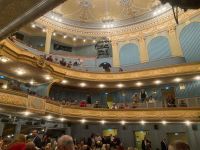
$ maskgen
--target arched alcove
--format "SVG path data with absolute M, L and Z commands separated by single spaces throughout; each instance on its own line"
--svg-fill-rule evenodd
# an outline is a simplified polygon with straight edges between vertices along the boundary
M 170 47 L 169 42 L 167 38 L 163 36 L 159 36 L 154 38 L 149 42 L 148 47 L 149 61 L 154 61 L 167 58 L 171 57 Z
M 180 34 L 180 42 L 184 55 L 185 58 L 187 62 L 195 62 L 200 61 L 200 23 L 198 22 L 193 22 L 183 28 Z
M 139 49 L 137 45 L 132 43 L 128 43 L 128 44 L 123 45 L 120 50 L 120 62 L 121 66 L 126 66 L 130 65 L 139 64 L 140 62 L 140 58 Z

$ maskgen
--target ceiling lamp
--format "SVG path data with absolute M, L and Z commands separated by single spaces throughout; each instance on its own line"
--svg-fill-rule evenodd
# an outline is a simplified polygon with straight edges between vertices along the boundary
M 53 36 L 56 36 L 56 32 L 53 32 Z
M 144 84 L 142 82 L 138 82 L 137 81 L 136 86 L 142 86 Z
M 94 43 L 96 43 L 96 40 L 91 41 Z
M 33 28 L 36 28 L 36 25 L 35 24 L 31 24 L 32 29 Z
M 73 37 L 73 41 L 76 41 L 78 39 L 75 37 Z
M 102 125 L 106 123 L 106 121 L 105 120 L 101 120 L 100 122 Z
M 83 39 L 84 44 L 86 41 L 86 39 Z
M 6 57 L 0 57 L 0 61 L 3 63 L 7 63 L 10 59 Z
M 32 81 L 28 82 L 32 85 L 35 83 L 34 80 L 30 80 Z
M 190 126 L 191 125 L 191 121 L 188 120 L 184 122 L 187 126 Z
M 66 120 L 65 118 L 60 118 L 58 119 L 62 122 Z
M 120 88 L 124 87 L 124 84 L 120 84 L 122 83 L 116 85 L 118 86 L 116 87 Z
M 197 80 L 200 80 L 200 76 L 197 76 L 193 79 Z
M 123 120 L 119 123 L 121 123 L 121 125 L 125 125 L 127 123 Z
M 31 113 L 27 111 L 26 111 L 22 113 L 26 116 L 29 116 Z
M 8 88 L 7 84 L 3 84 L 2 87 L 3 89 L 7 89 Z
M 23 69 L 20 68 L 16 69 L 16 71 L 17 75 L 21 75 L 20 76 L 25 74 L 25 71 Z
M 81 119 L 80 121 L 83 125 L 86 121 L 85 119 Z
M 53 78 L 49 75 L 46 75 L 45 78 L 47 80 L 51 80 Z
M 81 87 L 85 87 L 87 84 L 83 82 L 79 84 Z
M 42 32 L 46 32 L 46 29 L 44 28 L 43 27 Z
M 162 81 L 161 80 L 157 80 L 153 82 L 158 85 L 162 83 Z
M 167 123 L 164 119 L 161 123 L 164 125 L 168 124 Z
M 64 35 L 63 38 L 66 39 L 67 37 L 67 35 Z
M 62 80 L 61 83 L 63 84 L 65 84 L 69 81 L 65 80 Z
M 144 125 L 145 124 L 147 123 L 143 120 L 139 122 L 141 123 L 140 124 Z
M 99 88 L 103 88 L 107 86 L 104 84 L 99 84 L 99 86 L 98 84 Z
M 174 81 L 177 82 L 177 83 L 182 81 L 182 79 L 180 78 L 175 78 Z
M 49 120 L 53 118 L 51 115 L 46 116 L 47 119 Z

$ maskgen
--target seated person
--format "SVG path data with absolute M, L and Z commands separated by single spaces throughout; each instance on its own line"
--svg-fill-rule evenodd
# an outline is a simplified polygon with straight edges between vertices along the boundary
M 137 93 L 136 93 L 132 96 L 132 100 L 134 104 L 139 102 L 139 97 Z
M 63 57 L 61 61 L 60 59 L 60 63 L 62 66 L 66 66 L 66 62 L 64 58 Z
M 119 72 L 123 72 L 123 70 L 120 66 L 119 71 Z
M 53 62 L 53 58 L 51 54 L 50 56 L 47 57 L 46 60 L 52 62 Z
M 147 93 L 143 88 L 140 93 L 140 98 L 143 103 L 147 98 L 148 97 Z
M 118 107 L 116 103 L 113 103 L 112 107 L 110 108 L 113 109 L 118 109 Z
M 95 108 L 99 108 L 99 101 L 96 101 L 93 107 Z
M 80 107 L 86 107 L 86 101 L 82 100 L 84 101 L 80 101 Z
M 174 96 L 172 95 L 168 95 L 167 100 L 166 98 L 167 103 L 167 107 L 176 107 L 175 100 Z
M 187 105 L 185 101 L 184 100 L 180 100 L 180 102 L 179 106 L 182 107 L 187 107 Z
M 73 66 L 78 66 L 78 62 L 76 60 L 73 64 Z
M 70 68 L 71 68 L 72 64 L 71 60 L 68 64 L 67 62 L 67 67 Z
M 155 103 L 156 102 L 152 95 L 151 95 L 148 100 L 149 103 Z

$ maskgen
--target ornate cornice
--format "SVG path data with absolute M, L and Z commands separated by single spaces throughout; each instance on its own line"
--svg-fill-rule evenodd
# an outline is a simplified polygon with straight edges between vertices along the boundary
M 159 16 L 153 19 L 133 25 L 110 29 L 88 29 L 75 27 L 56 22 L 53 22 L 49 19 L 45 17 L 42 17 L 35 21 L 39 24 L 48 28 L 52 28 L 56 31 L 71 35 L 81 36 L 88 37 L 86 36 L 93 37 L 109 37 L 113 39 L 111 40 L 124 41 L 122 40 L 127 40 L 127 38 L 135 38 L 141 35 L 141 33 L 145 36 L 152 35 L 156 33 L 158 33 L 162 31 L 168 30 L 168 26 L 176 26 L 172 12 L 169 11 L 169 12 Z M 193 11 L 181 12 L 179 16 L 179 22 L 182 23 L 199 14 L 200 14 L 199 10 L 195 10 Z
M 19 108 L 25 109 L 34 113 L 41 116 L 42 115 L 49 114 L 58 115 L 63 117 L 74 118 L 83 118 L 92 119 L 96 120 L 98 118 L 99 120 L 103 119 L 108 120 L 132 120 L 132 121 L 144 119 L 148 121 L 156 120 L 163 120 L 163 119 L 176 121 L 183 120 L 187 119 L 197 121 L 199 120 L 200 113 L 200 109 L 198 108 L 167 108 L 145 109 L 123 110 L 96 109 L 88 108 L 71 107 L 69 106 L 64 106 L 57 104 L 58 105 L 51 103 L 48 102 L 44 99 L 32 96 L 27 96 L 29 95 L 23 96 L 15 95 L 11 93 L 5 93 L 4 91 L 0 91 L 0 105 L 8 107 L 9 106 L 13 107 L 14 109 Z
M 167 77 L 181 75 L 187 75 L 200 73 L 200 63 L 196 63 L 184 64 L 166 67 L 153 69 L 149 69 L 138 71 L 123 72 L 113 73 L 103 73 L 87 72 L 70 69 L 60 66 L 60 65 L 49 62 L 40 57 L 33 54 L 16 46 L 14 43 L 9 40 L 5 40 L 1 42 L 0 43 L 2 46 L 0 55 L 3 55 L 11 58 L 11 59 L 26 63 L 35 67 L 40 67 L 51 72 L 55 79 L 59 79 L 65 77 L 75 79 L 88 81 L 107 82 L 113 82 L 137 80 L 141 80 L 145 79 Z

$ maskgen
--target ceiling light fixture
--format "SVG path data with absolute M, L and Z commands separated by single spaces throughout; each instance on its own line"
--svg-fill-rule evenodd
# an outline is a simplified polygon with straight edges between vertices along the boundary
M 47 80 L 51 80 L 53 78 L 49 75 L 46 75 L 45 78 Z
M 105 120 L 101 120 L 100 122 L 102 125 L 106 123 L 106 121 Z
M 123 120 L 119 123 L 121 123 L 121 125 L 125 125 L 127 123 Z
M 8 88 L 7 84 L 3 84 L 2 87 L 3 89 L 7 89 Z
M 73 37 L 73 41 L 76 41 L 77 40 L 76 37 Z
M 86 39 L 83 39 L 84 44 L 86 41 Z
M 51 115 L 46 116 L 47 119 L 49 120 L 53 118 Z
M 182 81 L 182 78 L 175 78 L 174 81 L 177 82 L 177 83 Z
M 200 76 L 197 76 L 193 79 L 197 80 L 200 80 Z
M 56 36 L 56 32 L 53 32 L 53 36 Z
M 162 83 L 162 81 L 161 80 L 157 80 L 153 82 L 158 85 Z
M 60 118 L 58 119 L 62 122 L 66 120 L 65 118 Z
M 86 85 L 87 84 L 83 82 L 79 84 L 81 87 L 85 87 Z
M 99 88 L 103 88 L 107 86 L 104 84 L 99 84 L 98 86 Z
M 122 83 L 116 85 L 118 86 L 116 87 L 120 88 L 124 87 L 124 84 L 120 84 Z
M 32 85 L 35 83 L 34 80 L 30 80 L 32 81 L 28 82 Z
M 188 126 L 192 125 L 191 124 L 191 121 L 187 120 L 186 122 L 185 120 L 185 124 Z
M 0 61 L 3 63 L 5 63 L 9 61 L 11 59 L 4 57 L 0 57 Z
M 136 86 L 142 86 L 144 84 L 142 82 L 138 82 L 137 81 Z
M 20 68 L 16 69 L 16 71 L 17 75 L 21 75 L 20 76 L 25 74 L 25 71 L 23 69 Z
M 46 32 L 46 29 L 44 28 L 43 27 L 42 32 Z
M 140 124 L 144 125 L 145 124 L 147 123 L 143 120 L 139 122 L 141 123 Z
M 164 119 L 161 123 L 164 125 L 168 124 L 167 123 Z
M 35 24 L 31 24 L 32 29 L 33 28 L 36 28 L 36 25 Z
M 25 111 L 24 114 L 25 116 L 29 116 L 31 113 L 27 111 Z
M 62 80 L 61 83 L 64 84 L 68 83 L 68 81 L 66 80 Z
M 67 37 L 67 35 L 64 35 L 63 38 L 66 39 Z
M 86 121 L 85 119 L 81 119 L 80 121 L 83 125 Z
M 94 43 L 96 43 L 96 40 L 91 41 Z

